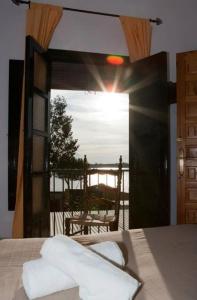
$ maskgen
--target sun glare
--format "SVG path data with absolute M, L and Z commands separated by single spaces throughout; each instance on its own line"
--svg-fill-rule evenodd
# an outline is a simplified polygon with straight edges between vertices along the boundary
M 125 99 L 126 94 L 109 92 L 102 92 L 101 94 L 100 92 L 99 98 L 97 102 L 97 107 L 98 111 L 100 111 L 102 117 L 108 119 L 112 120 L 113 119 L 118 119 L 120 112 L 121 112 L 127 109 L 128 111 L 128 109 L 125 104 L 127 104 L 128 103 L 124 101 Z
M 107 61 L 107 62 L 113 65 L 122 65 L 124 62 L 124 58 L 120 56 L 113 55 L 109 55 L 109 57 L 108 55 L 106 59 Z

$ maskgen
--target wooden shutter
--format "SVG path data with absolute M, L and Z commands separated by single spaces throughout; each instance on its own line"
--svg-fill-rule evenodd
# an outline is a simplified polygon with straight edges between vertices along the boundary
M 131 91 L 130 96 L 129 123 L 129 157 L 130 171 L 130 228 L 141 228 L 165 225 L 169 225 L 169 205 L 170 201 L 169 190 L 169 133 L 168 110 L 167 81 L 167 54 L 162 52 L 132 64 L 131 68 L 130 87 Z
M 49 98 L 47 84 L 48 73 L 47 62 L 45 58 L 45 51 L 31 37 L 27 37 L 26 42 L 26 54 L 25 77 L 25 123 L 24 132 L 25 144 L 24 163 L 24 233 L 25 237 L 32 237 L 49 236 L 49 222 L 50 218 L 49 205 L 49 178 L 48 153 L 49 131 L 48 117 L 49 103 Z
M 177 54 L 177 219 L 178 223 L 197 223 L 197 50 L 192 52 Z

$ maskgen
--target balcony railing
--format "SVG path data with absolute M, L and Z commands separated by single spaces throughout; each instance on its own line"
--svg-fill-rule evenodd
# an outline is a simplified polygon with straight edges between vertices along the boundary
M 83 194 L 83 170 L 70 169 L 68 170 L 55 170 L 55 169 L 51 171 L 50 186 L 50 232 L 51 236 L 58 234 L 65 234 L 65 218 L 75 215 L 83 213 L 83 207 L 81 206 Z M 122 172 L 121 189 L 120 200 L 119 223 L 119 230 L 125 230 L 129 228 L 129 169 L 123 168 Z M 88 176 L 88 186 L 97 186 L 101 184 L 104 186 L 112 187 L 112 188 L 116 186 L 116 183 L 112 175 L 104 174 L 106 175 L 94 175 Z M 92 209 L 91 213 L 95 213 L 99 215 L 107 214 L 108 215 L 114 215 L 114 210 L 101 207 Z M 107 231 L 106 227 L 98 226 L 99 227 L 94 226 L 89 229 L 89 233 L 98 233 Z M 75 228 L 80 225 L 72 225 L 71 229 L 71 233 L 76 231 L 80 228 Z

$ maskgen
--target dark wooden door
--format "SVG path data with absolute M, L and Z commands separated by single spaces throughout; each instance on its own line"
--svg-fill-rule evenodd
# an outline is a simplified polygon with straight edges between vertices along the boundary
M 129 152 L 130 158 L 130 228 L 140 228 L 169 225 L 169 209 L 170 205 L 169 184 L 169 133 L 167 83 L 167 54 L 163 52 L 132 64 L 130 83 L 130 89 L 129 128 L 129 144 L 130 148 Z
M 197 51 L 183 53 L 177 54 L 177 220 L 179 224 L 188 223 L 188 224 L 197 223 Z
M 49 202 L 49 175 L 48 152 L 49 126 L 48 121 L 49 99 L 47 77 L 48 69 L 45 57 L 45 51 L 30 37 L 26 37 L 26 53 L 25 76 L 25 112 L 24 135 L 25 141 L 24 152 L 24 237 L 34 237 L 49 236 L 50 221 Z

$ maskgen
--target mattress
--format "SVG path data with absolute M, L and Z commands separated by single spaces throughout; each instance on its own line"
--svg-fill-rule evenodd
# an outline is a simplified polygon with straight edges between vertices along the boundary
M 75 237 L 76 240 L 85 245 L 109 240 L 117 242 L 123 251 L 126 261 L 126 271 L 133 275 L 142 282 L 142 286 L 135 298 L 137 300 L 197 300 L 197 225 L 178 225 L 176 226 L 160 227 L 154 228 L 133 230 L 118 232 L 111 232 L 103 234 Z M 14 240 L 8 239 L 0 241 L 0 300 L 26 299 L 21 287 L 21 280 L 22 264 L 26 261 L 39 257 L 39 252 L 44 239 L 37 238 L 33 239 Z M 59 299 L 79 300 L 77 288 L 70 291 L 65 291 L 55 295 L 52 299 Z

